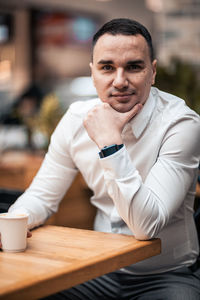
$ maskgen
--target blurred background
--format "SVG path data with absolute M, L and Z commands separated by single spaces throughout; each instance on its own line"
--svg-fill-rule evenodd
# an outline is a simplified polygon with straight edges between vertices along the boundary
M 5 212 L 11 204 L 30 184 L 40 166 L 49 143 L 50 137 L 57 123 L 73 101 L 96 97 L 96 91 L 91 82 L 89 64 L 91 57 L 91 40 L 93 35 L 101 25 L 112 18 L 123 17 L 133 18 L 147 26 L 153 37 L 155 51 L 158 62 L 158 73 L 155 85 L 159 88 L 172 93 L 185 99 L 188 105 L 200 114 L 200 0 L 72 0 L 0 0 L 0 212 Z M 88 200 L 92 192 L 87 188 L 82 177 L 79 173 L 72 186 L 63 199 L 57 214 L 48 220 L 49 224 L 91 229 L 95 214 L 95 209 Z M 197 194 L 200 199 L 200 185 L 197 185 Z
M 9 149 L 19 149 L 46 150 L 49 142 L 49 138 L 57 123 L 72 102 L 76 100 L 96 97 L 96 92 L 91 82 L 89 66 L 91 55 L 91 39 L 96 30 L 105 22 L 113 18 L 122 17 L 133 18 L 147 26 L 153 37 L 156 56 L 158 60 L 158 74 L 155 86 L 172 93 L 185 99 L 188 105 L 200 114 L 200 0 L 75 0 L 0 0 L 0 152 Z

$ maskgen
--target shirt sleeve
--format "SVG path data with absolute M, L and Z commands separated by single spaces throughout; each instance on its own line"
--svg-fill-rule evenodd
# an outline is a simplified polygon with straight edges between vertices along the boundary
M 73 130 L 73 122 L 70 117 L 70 112 L 67 112 L 65 116 L 63 117 L 52 135 L 50 145 L 41 167 L 30 186 L 17 200 L 10 208 L 9 211 L 25 212 L 29 214 L 29 228 L 32 228 L 44 223 L 47 218 L 53 213 L 57 211 L 59 204 L 73 180 L 77 172 L 77 170 L 71 158 L 69 145 Z
M 192 185 L 194 186 L 196 175 L 200 157 L 200 123 L 190 118 L 178 121 L 170 127 L 164 137 L 156 163 L 152 167 L 145 180 L 143 181 L 138 171 L 134 165 L 134 161 L 129 156 L 127 149 L 124 147 L 114 154 L 100 160 L 104 173 L 105 180 L 110 197 L 112 198 L 120 216 L 125 222 L 137 239 L 142 239 L 142 240 L 154 238 L 168 223 L 172 217 L 177 211 L 183 202 L 188 192 Z

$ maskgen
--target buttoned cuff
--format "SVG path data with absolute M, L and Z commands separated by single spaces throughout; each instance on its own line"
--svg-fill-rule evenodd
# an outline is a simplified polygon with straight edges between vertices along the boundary
M 125 144 L 124 147 L 115 153 L 107 157 L 100 159 L 100 163 L 102 167 L 104 170 L 104 174 L 105 178 L 110 179 L 114 178 L 118 179 L 131 176 L 136 169 L 133 164 L 128 153 Z

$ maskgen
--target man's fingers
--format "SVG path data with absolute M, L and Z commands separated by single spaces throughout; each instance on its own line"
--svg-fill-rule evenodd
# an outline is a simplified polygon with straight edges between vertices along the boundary
M 33 237 L 32 236 L 32 234 L 28 229 L 27 234 L 27 238 Z
M 127 121 L 131 120 L 134 116 L 140 112 L 143 106 L 141 103 L 136 104 L 130 111 L 129 111 L 123 114 L 126 116 L 127 120 Z

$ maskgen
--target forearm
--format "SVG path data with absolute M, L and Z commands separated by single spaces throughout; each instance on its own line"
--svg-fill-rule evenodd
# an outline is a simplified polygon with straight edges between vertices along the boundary
M 15 210 L 24 211 L 28 212 L 29 216 L 29 228 L 35 227 L 45 222 L 51 215 L 57 211 L 59 204 L 67 190 L 74 178 L 77 172 L 76 170 L 61 166 L 54 161 L 50 154 L 48 154 L 44 161 L 42 166 L 29 188 L 18 199 L 10 209 L 10 211 Z
M 71 184 L 77 172 L 76 168 L 67 149 L 67 138 L 69 136 L 66 131 L 66 126 L 64 121 L 61 122 L 58 127 L 55 131 L 52 137 L 48 152 L 39 171 L 30 186 L 25 192 L 14 204 L 9 210 L 24 210 L 29 213 L 29 227 L 31 228 L 39 225 L 45 222 L 45 221 L 51 214 L 56 212 L 58 208 L 59 204 L 67 190 Z M 65 137 L 66 133 L 67 137 Z
M 194 177 L 195 170 L 191 168 L 191 170 L 188 169 L 184 176 L 182 169 L 178 169 L 172 165 L 158 162 L 153 166 L 145 180 L 142 180 L 141 176 L 134 166 L 127 152 L 126 147 L 112 156 L 101 160 L 101 165 L 104 171 L 104 176 L 108 192 L 114 203 L 120 216 L 138 239 L 149 239 L 154 237 L 167 225 L 169 221 L 181 205 Z

